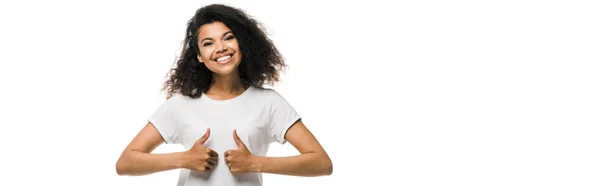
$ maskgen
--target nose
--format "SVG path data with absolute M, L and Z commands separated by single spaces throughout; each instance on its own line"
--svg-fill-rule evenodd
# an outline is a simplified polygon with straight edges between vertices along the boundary
M 227 51 L 228 47 L 222 42 L 217 42 L 216 45 L 217 45 L 216 47 L 216 51 L 217 53 L 221 53 Z

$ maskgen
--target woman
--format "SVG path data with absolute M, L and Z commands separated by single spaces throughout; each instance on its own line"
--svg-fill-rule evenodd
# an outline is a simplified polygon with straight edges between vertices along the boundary
M 313 176 L 330 175 L 332 171 L 332 163 L 328 155 L 317 140 L 302 122 L 301 118 L 288 102 L 274 90 L 261 87 L 265 84 L 271 84 L 278 81 L 278 72 L 285 64 L 278 51 L 253 19 L 240 10 L 229 6 L 215 4 L 199 9 L 188 23 L 182 54 L 165 85 L 168 95 L 167 99 L 148 120 L 146 125 L 127 146 L 116 164 L 116 170 L 119 175 L 145 175 L 166 170 L 181 169 L 178 185 L 262 185 L 262 173 L 266 173 L 301 176 Z M 300 155 L 285 157 L 265 157 L 267 150 L 271 142 L 285 143 L 289 142 L 299 151 Z M 161 154 L 150 153 L 163 142 L 170 144 L 182 144 L 186 151 Z

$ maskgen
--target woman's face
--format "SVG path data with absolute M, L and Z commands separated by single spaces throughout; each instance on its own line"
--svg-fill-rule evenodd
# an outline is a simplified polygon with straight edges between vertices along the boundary
M 215 22 L 207 24 L 200 27 L 198 35 L 198 42 L 199 50 L 198 60 L 202 63 L 204 63 L 207 68 L 213 72 L 220 75 L 227 75 L 233 72 L 237 73 L 237 68 L 241 61 L 241 54 L 239 48 L 237 39 L 226 25 L 221 22 Z

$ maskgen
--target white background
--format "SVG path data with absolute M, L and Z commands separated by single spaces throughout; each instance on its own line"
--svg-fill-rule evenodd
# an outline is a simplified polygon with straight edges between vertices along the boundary
M 262 22 L 289 64 L 281 83 L 273 87 L 294 105 L 330 155 L 334 163 L 334 173 L 327 177 L 308 178 L 265 174 L 265 185 L 389 185 L 426 186 L 459 185 L 463 186 L 520 185 L 600 185 L 600 10 L 600 6 L 592 1 L 463 1 L 284 1 L 240 1 L 224 2 L 243 9 Z M 196 9 L 215 1 L 104 1 L 4 1 L 0 3 L 0 97 L 1 185 L 175 185 L 178 173 L 177 169 L 141 177 L 117 176 L 114 166 L 122 150 L 146 123 L 146 119 L 164 100 L 159 91 L 165 76 L 178 54 L 187 23 Z M 273 144 L 269 152 L 270 156 L 284 156 L 297 154 L 291 145 Z M 184 147 L 163 145 L 156 152 L 180 151 Z

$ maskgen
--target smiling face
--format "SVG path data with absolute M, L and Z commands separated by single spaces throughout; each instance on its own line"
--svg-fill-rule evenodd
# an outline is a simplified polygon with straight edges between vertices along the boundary
M 204 63 L 207 68 L 218 75 L 228 75 L 232 73 L 237 73 L 237 68 L 241 61 L 241 53 L 239 49 L 238 42 L 236 38 L 228 27 L 221 22 L 212 22 L 204 25 L 200 27 L 198 35 L 198 41 L 199 51 L 198 60 L 202 63 Z

